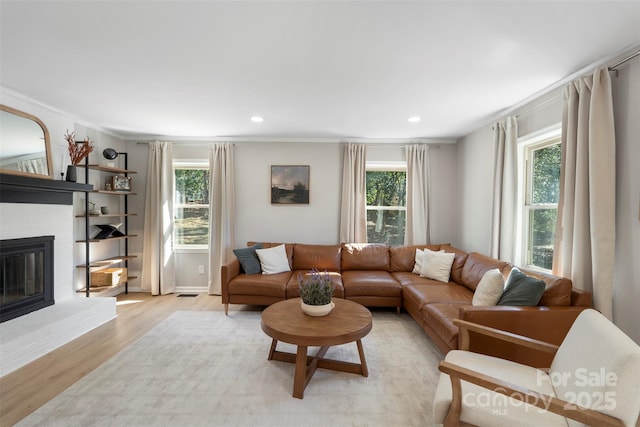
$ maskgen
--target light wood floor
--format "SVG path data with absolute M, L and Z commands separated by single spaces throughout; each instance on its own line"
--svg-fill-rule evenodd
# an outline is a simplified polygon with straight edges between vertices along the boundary
M 224 307 L 220 301 L 220 297 L 202 294 L 195 297 L 179 297 L 175 295 L 155 296 L 145 293 L 131 293 L 118 296 L 117 318 L 84 335 L 18 370 L 0 378 L 0 426 L 12 426 L 73 384 L 150 330 L 157 323 L 175 311 L 180 310 L 202 310 L 223 311 Z M 229 310 L 256 310 L 256 307 L 234 305 Z
M 225 311 L 219 296 L 201 295 L 194 297 L 177 297 L 177 295 L 153 296 L 146 293 L 132 293 L 118 296 L 117 318 L 86 334 L 18 370 L 0 378 L 0 426 L 5 427 L 12 426 L 53 398 L 143 335 L 159 322 L 175 311 L 182 310 L 200 310 Z M 260 310 L 260 307 L 237 305 L 230 305 L 230 313 L 235 311 Z M 640 427 L 640 418 L 635 426 Z

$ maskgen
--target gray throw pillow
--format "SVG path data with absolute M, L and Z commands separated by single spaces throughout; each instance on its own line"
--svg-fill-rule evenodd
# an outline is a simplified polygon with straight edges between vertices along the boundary
M 262 249 L 262 243 L 258 243 L 254 245 L 246 248 L 234 249 L 233 252 L 237 258 L 245 274 L 257 274 L 261 273 L 261 265 L 255 249 Z
M 500 306 L 537 306 L 545 290 L 545 282 L 543 281 L 526 275 L 516 268 L 513 268 L 507 279 L 504 290 L 497 304 Z

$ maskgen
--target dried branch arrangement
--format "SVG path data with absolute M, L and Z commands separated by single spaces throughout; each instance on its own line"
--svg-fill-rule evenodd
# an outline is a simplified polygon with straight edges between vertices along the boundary
M 72 165 L 77 165 L 84 159 L 93 151 L 94 147 L 92 142 L 87 138 L 81 142 L 76 142 L 74 132 L 69 133 L 68 129 L 65 138 L 68 143 L 68 148 Z

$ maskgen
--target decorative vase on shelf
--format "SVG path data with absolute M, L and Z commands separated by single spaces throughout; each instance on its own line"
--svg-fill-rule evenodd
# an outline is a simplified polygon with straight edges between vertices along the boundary
M 77 169 L 75 165 L 68 165 L 65 180 L 69 182 L 77 182 Z
M 335 302 L 330 302 L 329 304 L 319 305 L 310 305 L 306 304 L 301 300 L 301 307 L 303 312 L 308 315 L 317 317 L 324 316 L 328 315 L 332 310 L 335 306 Z

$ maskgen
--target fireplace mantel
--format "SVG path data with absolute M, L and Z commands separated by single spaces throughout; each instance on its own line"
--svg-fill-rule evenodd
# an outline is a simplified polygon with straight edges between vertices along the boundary
M 73 192 L 85 192 L 93 190 L 93 185 L 31 177 L 6 174 L 0 174 L 0 202 L 9 203 L 25 203 L 48 204 L 73 205 Z

